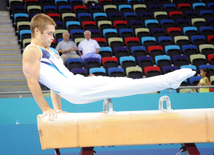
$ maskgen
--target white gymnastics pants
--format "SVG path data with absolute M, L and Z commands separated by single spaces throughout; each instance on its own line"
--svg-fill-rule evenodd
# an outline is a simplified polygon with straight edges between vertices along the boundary
M 80 75 L 76 75 L 68 79 L 67 84 L 61 88 L 60 96 L 65 99 L 72 103 L 77 104 L 81 104 L 88 103 L 100 100 L 107 98 L 111 98 L 128 96 L 138 94 L 142 94 L 149 93 L 162 90 L 169 88 L 174 88 L 174 89 L 178 88 L 183 81 L 188 78 L 194 75 L 196 73 L 190 69 L 180 69 L 175 71 L 162 75 L 146 78 L 137 79 L 133 79 L 125 77 L 105 77 L 101 76 L 85 77 Z

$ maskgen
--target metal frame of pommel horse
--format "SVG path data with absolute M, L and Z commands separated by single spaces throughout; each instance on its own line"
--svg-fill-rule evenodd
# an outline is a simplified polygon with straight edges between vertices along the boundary
M 49 149 L 54 149 L 57 155 L 61 155 L 59 149 L 68 148 L 82 148 L 80 155 L 92 155 L 94 147 L 111 146 L 149 145 L 168 144 L 181 144 L 182 146 L 179 152 L 184 152 L 188 155 L 201 155 L 194 143 L 210 143 L 214 142 L 214 108 L 196 109 L 188 109 L 172 110 L 170 100 L 168 96 L 164 96 L 159 99 L 159 106 L 158 110 L 125 111 L 113 112 L 113 105 L 111 99 L 105 99 L 103 105 L 103 112 L 85 113 L 60 113 L 55 121 L 49 121 L 48 117 L 42 117 L 42 115 L 37 115 L 37 124 L 40 140 L 42 150 Z M 166 100 L 166 109 L 162 107 Z

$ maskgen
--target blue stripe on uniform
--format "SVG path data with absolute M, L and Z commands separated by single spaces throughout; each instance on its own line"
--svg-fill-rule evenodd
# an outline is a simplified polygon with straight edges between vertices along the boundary
M 43 61 L 40 62 L 48 65 L 55 69 L 65 77 L 67 78 L 67 76 L 66 76 L 53 64 Z

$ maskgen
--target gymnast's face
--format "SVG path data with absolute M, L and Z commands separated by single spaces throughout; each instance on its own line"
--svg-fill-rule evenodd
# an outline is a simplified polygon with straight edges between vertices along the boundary
M 52 41 L 53 43 L 54 37 L 53 37 L 55 30 L 55 26 L 51 25 L 47 25 L 45 31 L 44 29 L 43 33 L 40 33 L 40 40 L 41 40 L 43 45 L 46 47 L 52 46 L 51 45 Z

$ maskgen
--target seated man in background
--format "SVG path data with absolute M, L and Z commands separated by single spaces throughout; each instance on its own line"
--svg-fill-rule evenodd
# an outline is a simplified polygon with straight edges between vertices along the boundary
M 66 64 L 67 59 L 70 58 L 80 58 L 80 56 L 76 54 L 77 47 L 73 41 L 69 41 L 70 34 L 68 32 L 64 32 L 63 35 L 63 40 L 58 43 L 56 47 L 56 50 L 60 53 L 62 53 L 61 57 L 63 61 L 64 64 Z
M 101 60 L 102 58 L 100 54 L 97 53 L 99 53 L 99 49 L 100 47 L 96 40 L 91 39 L 91 32 L 87 30 L 84 33 L 85 40 L 81 41 L 78 46 L 78 52 L 81 57 L 82 61 L 85 62 L 83 61 L 87 58 L 98 58 L 100 61 L 101 64 Z M 81 52 L 82 50 L 82 54 Z

